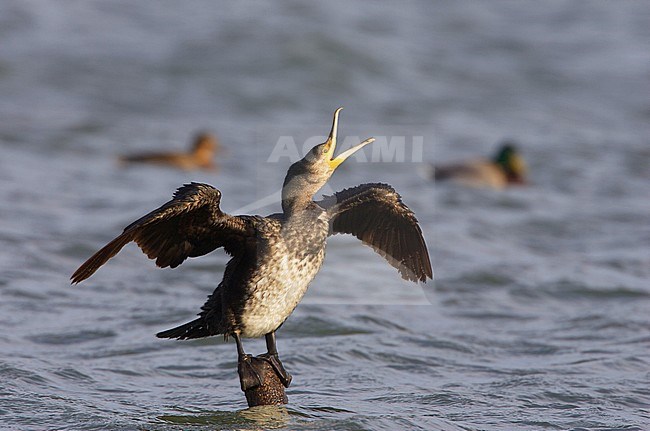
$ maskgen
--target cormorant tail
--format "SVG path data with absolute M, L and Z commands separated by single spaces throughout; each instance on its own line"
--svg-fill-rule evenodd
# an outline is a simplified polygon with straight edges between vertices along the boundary
M 215 334 L 210 334 L 203 318 L 198 318 L 198 319 L 168 330 L 160 332 L 155 335 L 159 338 L 172 338 L 181 340 L 207 337 Z

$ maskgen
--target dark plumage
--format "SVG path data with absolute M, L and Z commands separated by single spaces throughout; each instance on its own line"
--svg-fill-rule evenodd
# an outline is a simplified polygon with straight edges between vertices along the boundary
M 400 272 L 404 279 L 415 282 L 420 281 L 424 282 L 433 276 L 425 242 L 414 213 L 402 202 L 400 195 L 390 185 L 377 183 L 361 185 L 343 190 L 316 203 L 326 209 L 330 219 L 332 234 L 352 234 L 365 244 L 370 246 Z
M 369 139 L 333 158 L 337 134 L 339 108 L 336 113 L 328 141 L 315 147 L 301 160 L 293 164 L 287 174 L 282 191 L 282 213 L 268 216 L 230 216 L 219 209 L 221 193 L 210 185 L 191 183 L 178 189 L 172 200 L 126 227 L 124 232 L 88 259 L 72 276 L 72 283 L 78 283 L 89 277 L 127 243 L 133 240 L 160 267 L 176 267 L 189 257 L 201 256 L 221 247 L 232 257 L 226 267 L 222 281 L 204 305 L 197 319 L 157 335 L 163 338 L 191 339 L 220 334 L 233 336 L 237 342 L 243 390 L 260 384 L 259 374 L 250 362 L 250 356 L 244 353 L 240 337 L 266 336 L 269 361 L 286 386 L 291 381 L 277 356 L 274 333 L 297 306 L 323 262 L 327 236 L 335 234 L 352 234 L 371 247 L 397 269 L 405 280 L 424 282 L 433 275 L 425 242 L 415 216 L 392 187 L 384 184 L 364 184 L 338 192 L 317 202 L 311 198 L 326 182 L 337 167 L 352 154 L 374 140 Z

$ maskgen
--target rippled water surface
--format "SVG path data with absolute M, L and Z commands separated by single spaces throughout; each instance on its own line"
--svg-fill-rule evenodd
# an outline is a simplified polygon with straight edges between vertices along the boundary
M 55 430 L 307 429 L 320 430 L 650 430 L 650 56 L 650 6 L 644 2 L 497 2 L 267 3 L 80 1 L 60 2 L 4 0 L 0 10 L 0 430 Z M 154 333 L 192 318 L 219 281 L 227 259 L 221 251 L 186 263 L 174 270 L 159 270 L 132 244 L 82 285 L 70 287 L 68 279 L 76 267 L 129 223 L 167 200 L 177 186 L 190 181 L 208 182 L 222 190 L 224 211 L 268 214 L 280 208 L 274 196 L 294 155 L 314 136 L 327 134 L 332 111 L 342 104 L 341 133 L 353 140 L 370 136 L 403 138 L 405 157 L 366 150 L 367 161 L 351 159 L 337 171 L 325 192 L 375 180 L 394 185 L 421 220 L 437 279 L 424 287 L 403 282 L 389 265 L 350 236 L 331 238 L 326 263 L 301 305 L 277 334 L 282 361 L 294 376 L 287 406 L 247 410 L 237 381 L 235 345 L 216 338 L 187 342 L 155 339 Z M 516 139 L 531 169 L 531 186 L 503 191 L 478 190 L 431 183 L 423 176 L 426 164 L 492 153 L 503 138 Z M 218 172 L 185 172 L 153 167 L 122 168 L 116 162 L 116 155 L 150 149 L 180 149 L 198 129 L 214 131 L 225 148 Z M 250 353 L 263 352 L 263 340 L 247 340 Z

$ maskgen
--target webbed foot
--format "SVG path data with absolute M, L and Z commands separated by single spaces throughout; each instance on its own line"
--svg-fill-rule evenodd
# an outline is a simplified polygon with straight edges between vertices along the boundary
M 256 387 L 262 385 L 264 372 L 260 367 L 259 359 L 249 354 L 247 354 L 239 358 L 238 363 L 238 371 L 242 391 L 246 392 L 248 390 Z
M 286 371 L 277 353 L 273 354 L 269 353 L 264 353 L 257 357 L 268 362 L 276 373 L 280 380 L 283 385 L 288 388 L 292 380 L 292 376 Z

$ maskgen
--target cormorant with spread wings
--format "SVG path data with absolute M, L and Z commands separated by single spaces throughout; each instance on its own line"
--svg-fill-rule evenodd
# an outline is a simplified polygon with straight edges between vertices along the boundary
M 261 356 L 271 365 L 283 384 L 288 387 L 291 379 L 279 360 L 275 342 L 275 333 L 299 303 L 323 263 L 327 236 L 341 233 L 352 234 L 371 247 L 397 269 L 404 280 L 426 282 L 433 274 L 426 245 L 416 218 L 391 186 L 384 184 L 364 184 L 338 192 L 319 201 L 312 201 L 313 196 L 327 181 L 338 166 L 351 155 L 375 139 L 371 138 L 334 157 L 340 108 L 335 111 L 331 131 L 325 143 L 313 147 L 307 155 L 289 168 L 282 190 L 282 213 L 266 216 L 232 216 L 220 211 L 221 192 L 208 184 L 190 183 L 178 189 L 172 200 L 126 227 L 122 233 L 86 261 L 71 277 L 72 283 L 79 283 L 89 277 L 128 243 L 134 241 L 160 267 L 176 267 L 189 257 L 201 256 L 221 247 L 232 257 L 225 269 L 223 279 L 202 308 L 198 319 L 156 335 L 162 338 L 191 339 L 221 334 L 234 337 L 237 345 L 242 390 L 247 390 L 262 384 L 260 370 L 244 351 L 241 339 L 265 336 L 268 352 Z

